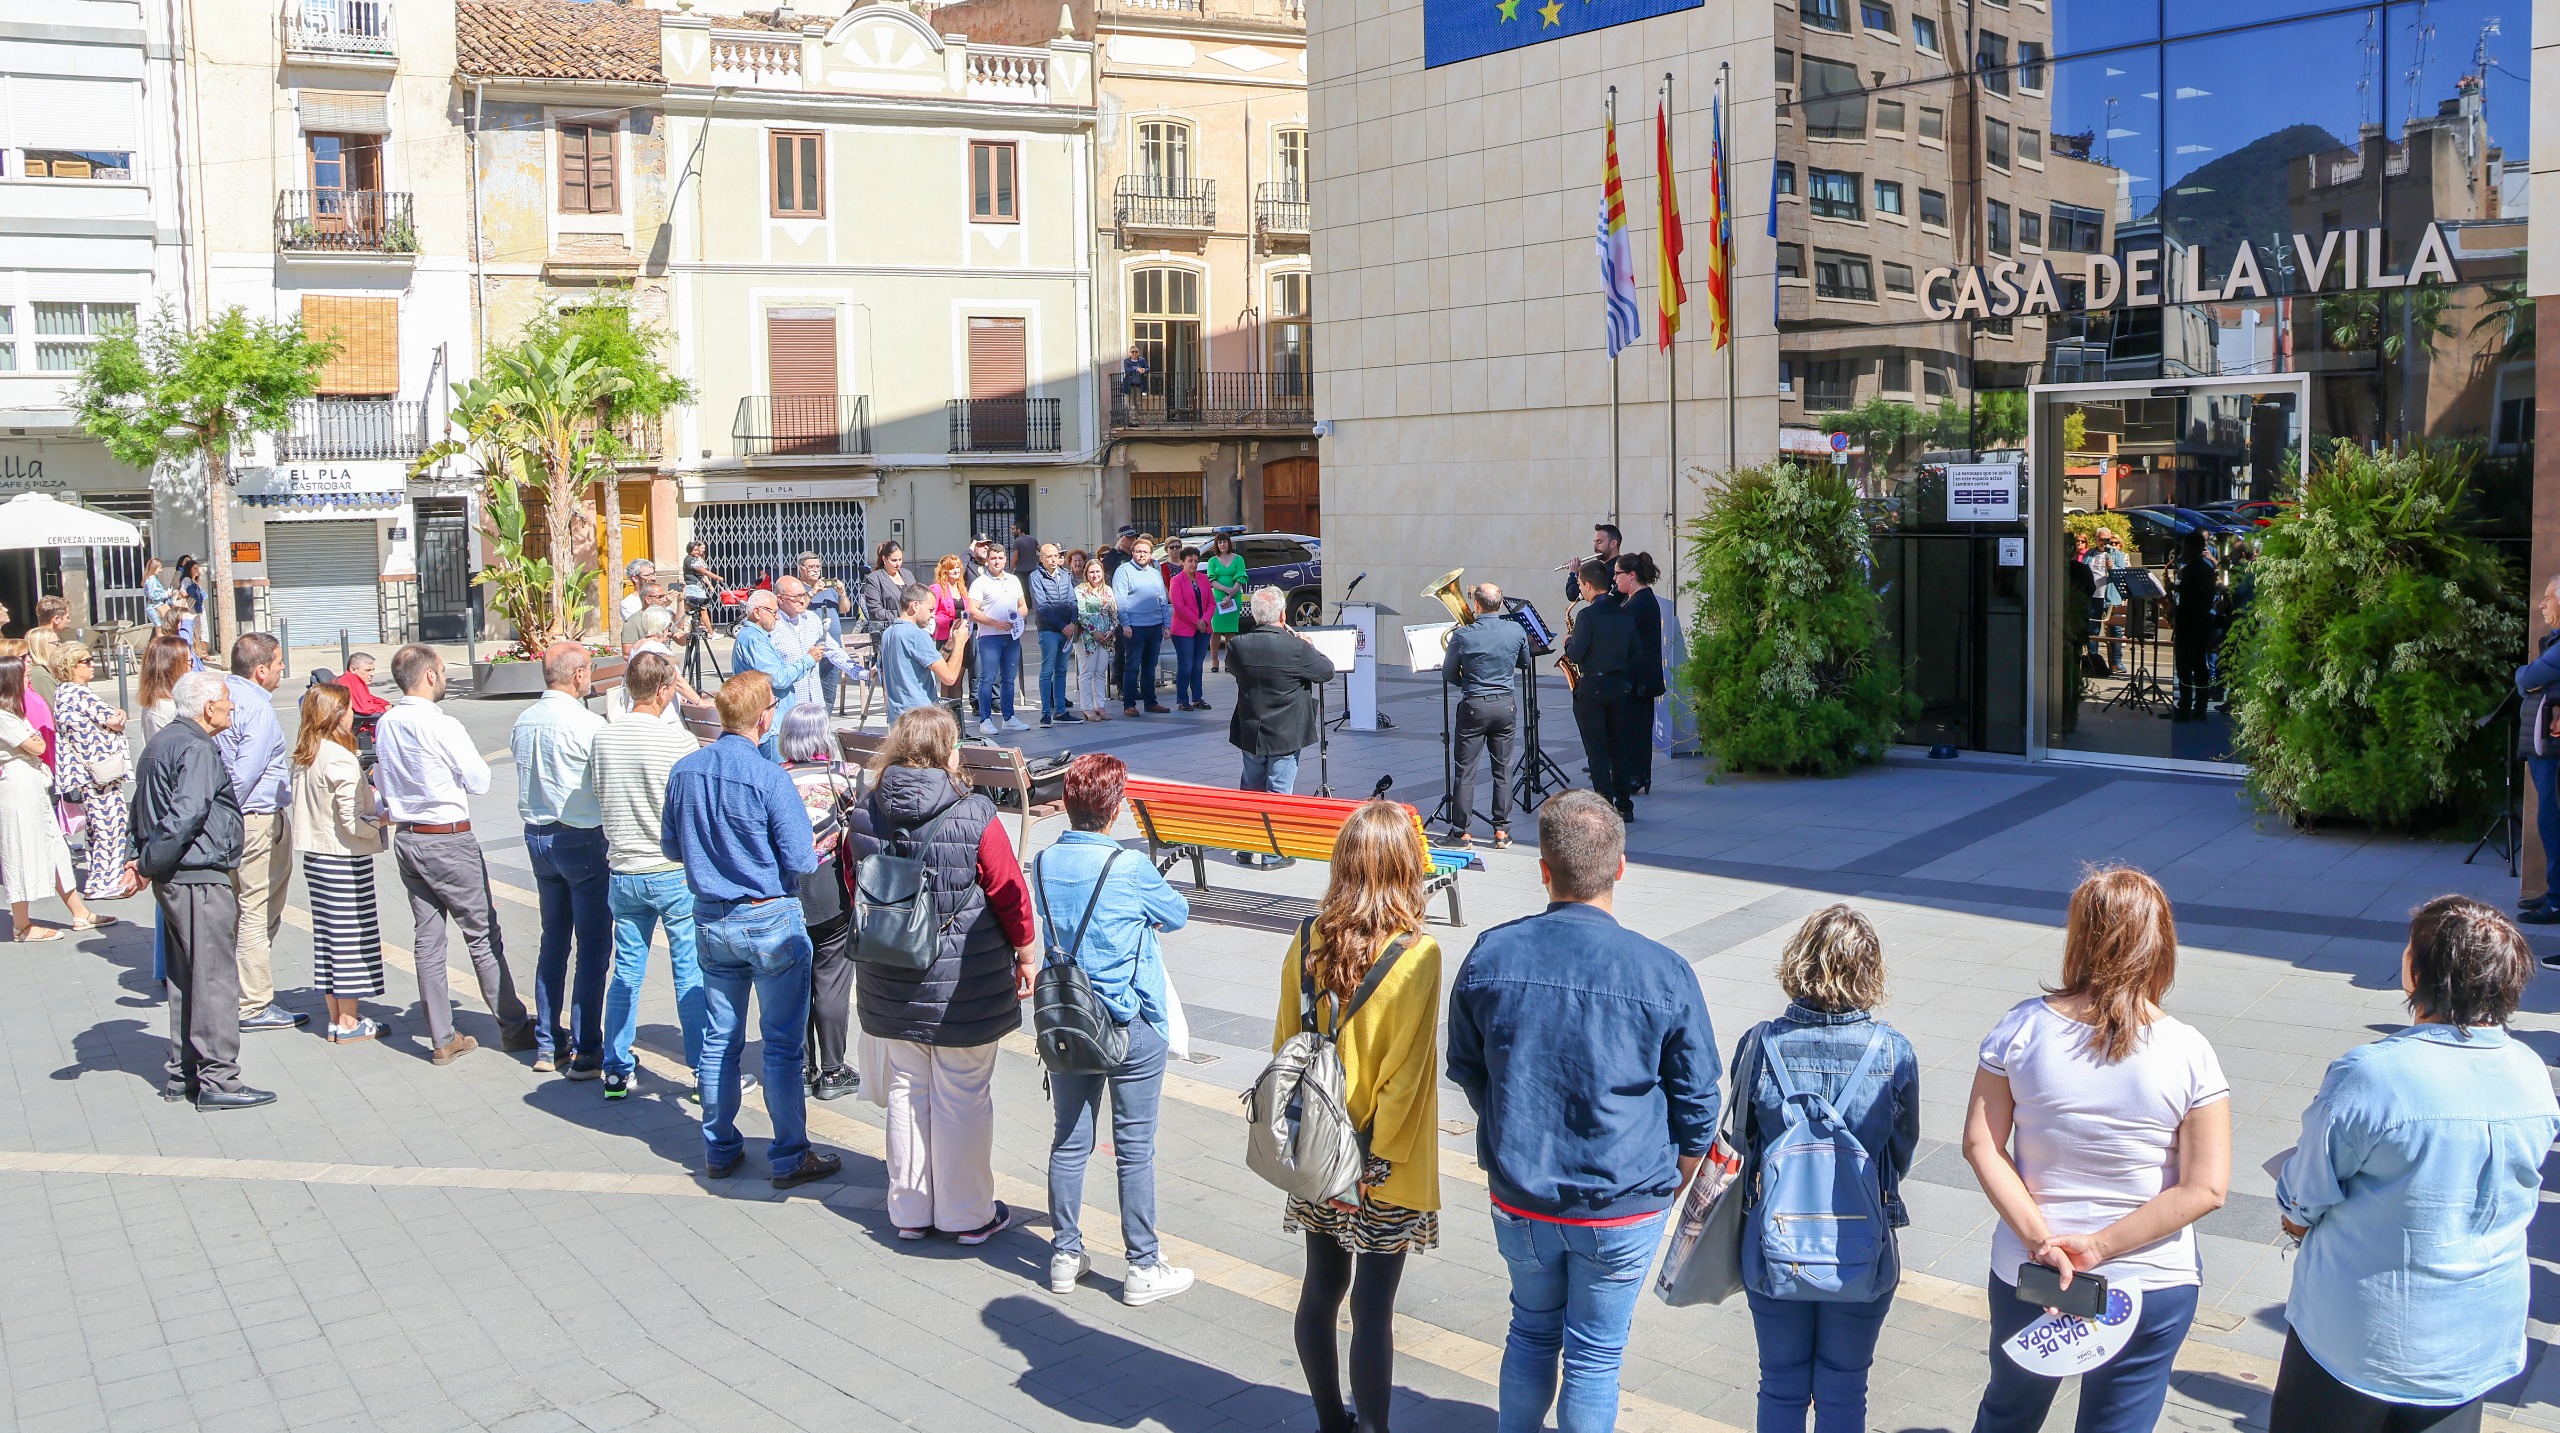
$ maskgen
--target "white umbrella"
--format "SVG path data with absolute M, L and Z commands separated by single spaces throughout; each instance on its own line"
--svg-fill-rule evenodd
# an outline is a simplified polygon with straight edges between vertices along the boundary
M 48 494 L 32 492 L 16 495 L 0 505 L 0 550 L 17 549 L 142 545 L 142 535 L 134 524 L 101 512 L 60 501 Z

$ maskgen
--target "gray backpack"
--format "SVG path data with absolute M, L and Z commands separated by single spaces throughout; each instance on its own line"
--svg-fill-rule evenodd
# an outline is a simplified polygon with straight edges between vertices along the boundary
M 912 973 L 930 968 L 937 957 L 942 924 L 931 880 L 930 847 L 934 835 L 950 814 L 946 811 L 911 836 L 884 835 L 883 850 L 860 862 L 853 877 L 853 959 Z M 912 840 L 918 854 L 913 857 L 890 855 L 887 846 L 897 840 Z
M 1336 1045 L 1341 1031 L 1353 1019 L 1399 958 L 1412 937 L 1397 937 L 1374 963 L 1348 1002 L 1338 1002 L 1330 1028 L 1319 1028 L 1317 996 L 1305 959 L 1312 943 L 1312 919 L 1302 923 L 1298 945 L 1302 1030 L 1285 1042 L 1243 1097 L 1248 1119 L 1247 1167 L 1288 1196 L 1316 1204 L 1356 1199 L 1369 1134 L 1355 1126 L 1345 1099 L 1346 1076 Z

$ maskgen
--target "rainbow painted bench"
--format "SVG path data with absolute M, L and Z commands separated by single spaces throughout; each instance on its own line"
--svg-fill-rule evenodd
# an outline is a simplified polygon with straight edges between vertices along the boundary
M 1133 777 L 1126 782 L 1125 800 L 1149 845 L 1149 854 L 1163 873 L 1187 857 L 1197 890 L 1207 890 L 1205 852 L 1216 850 L 1329 862 L 1338 834 L 1362 801 L 1274 794 Z M 1475 852 L 1431 848 L 1419 810 L 1407 805 L 1415 840 L 1429 867 L 1424 897 L 1446 893 L 1450 925 L 1464 926 L 1457 875 L 1463 870 L 1484 868 Z

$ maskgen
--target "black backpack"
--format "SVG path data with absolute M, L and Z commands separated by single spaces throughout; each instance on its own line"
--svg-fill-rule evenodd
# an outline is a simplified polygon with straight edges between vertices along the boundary
M 1058 944 L 1037 859 L 1033 865 L 1033 886 L 1048 950 L 1033 993 L 1033 1032 L 1042 1063 L 1049 1072 L 1094 1075 L 1109 1074 L 1127 1060 L 1129 1033 L 1096 992 L 1086 971 L 1074 961 L 1113 865 L 1124 852 L 1115 848 L 1104 864 L 1073 937 L 1062 949 Z
M 909 972 L 928 970 L 936 960 L 942 924 L 931 881 L 930 847 L 933 836 L 948 815 L 948 811 L 913 834 L 918 856 L 892 856 L 886 848 L 862 861 L 856 869 L 853 889 L 855 926 L 852 953 L 855 960 Z

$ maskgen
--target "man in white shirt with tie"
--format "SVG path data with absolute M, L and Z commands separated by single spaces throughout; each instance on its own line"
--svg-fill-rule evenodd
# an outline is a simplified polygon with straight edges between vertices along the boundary
M 504 1051 L 521 1053 L 537 1046 L 533 1019 L 519 998 L 503 955 L 485 862 L 469 818 L 468 797 L 488 792 L 492 774 L 460 722 L 437 707 L 446 689 L 445 663 L 431 647 L 411 643 L 394 655 L 393 673 L 404 694 L 377 725 L 375 781 L 384 809 L 397 831 L 395 857 L 414 915 L 416 968 L 434 1062 L 443 1066 L 478 1047 L 475 1038 L 455 1032 L 446 971 L 447 921 L 460 927 L 486 1002 L 499 1023 Z

